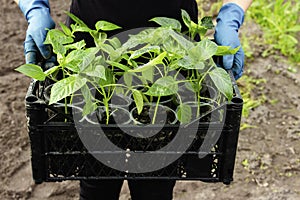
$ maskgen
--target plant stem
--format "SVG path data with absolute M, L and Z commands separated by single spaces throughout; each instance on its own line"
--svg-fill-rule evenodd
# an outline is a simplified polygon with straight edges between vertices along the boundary
M 110 123 L 109 122 L 109 108 L 108 103 L 106 99 L 104 99 L 103 103 L 104 103 L 106 115 L 106 124 Z
M 196 117 L 198 118 L 200 115 L 200 109 L 201 105 L 199 104 L 201 104 L 200 99 L 200 95 L 197 100 L 197 110 Z M 199 94 L 200 94 L 200 93 L 199 92 Z
M 181 69 L 179 67 L 179 69 L 176 73 L 174 77 L 175 81 L 176 80 L 178 75 L 179 75 Z
M 162 96 L 158 96 L 158 98 L 156 104 L 154 115 L 152 120 L 152 124 L 155 124 L 156 117 L 159 104 L 160 98 Z

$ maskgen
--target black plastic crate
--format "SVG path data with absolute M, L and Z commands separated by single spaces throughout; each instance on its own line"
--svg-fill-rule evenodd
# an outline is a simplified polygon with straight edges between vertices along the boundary
M 184 128 L 185 133 L 180 136 L 176 135 L 179 124 L 170 125 L 166 125 L 160 135 L 147 138 L 136 138 L 123 133 L 117 125 L 105 125 L 101 126 L 105 134 L 97 134 L 98 125 L 86 123 L 76 127 L 70 115 L 65 115 L 62 109 L 56 106 L 49 106 L 42 97 L 43 88 L 39 82 L 31 81 L 26 97 L 26 110 L 28 122 L 29 137 L 30 137 L 32 157 L 31 156 L 33 178 L 36 183 L 40 183 L 44 181 L 56 181 L 90 179 L 165 179 L 188 180 L 199 180 L 207 182 L 222 182 L 227 185 L 232 181 L 240 124 L 243 101 L 237 86 L 231 73 L 234 93 L 235 95 L 231 102 L 226 102 L 208 114 L 211 118 L 210 122 L 205 121 L 205 117 L 193 122 L 193 126 L 189 125 Z M 131 158 L 129 150 L 136 155 L 147 153 L 154 158 L 159 155 L 177 158 L 174 162 L 170 163 L 164 168 L 149 172 L 132 173 L 125 170 L 120 171 L 112 168 L 97 160 L 94 156 L 101 155 L 117 156 L 118 160 L 114 159 L 119 164 L 130 167 Z M 185 151 L 181 151 L 180 148 L 161 151 L 159 150 L 175 139 L 184 139 L 193 136 L 191 145 Z M 80 129 L 85 130 L 87 137 L 91 136 L 96 139 L 94 144 L 96 149 L 94 151 L 87 150 L 77 132 Z M 108 138 L 114 145 L 125 151 L 115 151 L 107 150 L 102 146 L 100 151 L 96 148 L 98 143 L 104 137 Z M 125 124 L 123 128 L 128 130 L 133 129 L 140 131 L 147 131 L 151 127 L 133 127 Z M 203 145 L 204 140 L 211 141 L 208 146 Z M 188 135 L 192 131 L 197 131 L 196 135 Z M 147 164 L 152 165 L 151 160 L 146 160 Z

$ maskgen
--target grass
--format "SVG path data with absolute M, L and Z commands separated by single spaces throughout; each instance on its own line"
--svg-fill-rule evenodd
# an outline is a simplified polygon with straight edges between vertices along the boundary
M 289 60 L 296 64 L 300 62 L 300 47 L 299 43 L 300 31 L 300 14 L 300 1 L 296 0 L 287 1 L 281 0 L 255 0 L 249 10 L 247 12 L 247 17 L 253 19 L 256 23 L 260 25 L 264 33 L 264 41 L 269 47 L 264 51 L 263 55 L 265 56 L 278 54 L 278 51 L 283 55 L 289 58 Z

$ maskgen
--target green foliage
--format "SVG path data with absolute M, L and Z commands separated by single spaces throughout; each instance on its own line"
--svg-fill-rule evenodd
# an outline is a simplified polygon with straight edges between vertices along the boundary
M 165 76 L 161 78 L 160 78 L 154 82 L 154 83 L 148 90 L 145 94 L 151 96 L 169 96 L 177 93 L 178 91 L 178 85 L 173 77 L 169 76 Z
M 45 80 L 46 76 L 43 71 L 41 67 L 36 65 L 30 64 L 26 64 L 24 65 L 23 65 L 17 68 L 16 71 L 17 71 L 24 74 L 25 75 L 37 80 L 41 81 Z
M 218 90 L 219 91 L 225 95 L 229 101 L 231 100 L 233 96 L 233 92 L 231 80 L 229 75 L 226 71 L 221 68 L 214 68 L 213 70 L 209 72 L 209 76 L 210 76 L 215 85 Z
M 95 25 L 97 31 L 110 31 L 118 29 L 121 29 L 121 27 L 109 22 L 103 21 L 98 21 Z
M 213 28 L 212 19 L 208 17 L 203 18 L 198 24 L 194 23 L 186 12 L 182 11 L 183 20 L 189 31 L 185 34 L 191 37 L 181 34 L 181 25 L 178 20 L 162 17 L 153 18 L 151 21 L 158 23 L 162 27 L 146 29 L 132 36 L 123 44 L 116 38 L 107 38 L 106 32 L 121 28 L 117 25 L 104 21 L 98 21 L 95 25 L 95 29 L 91 29 L 81 20 L 72 14 L 68 13 L 74 22 L 69 28 L 60 23 L 62 31 L 56 29 L 49 30 L 45 43 L 51 45 L 58 59 L 58 65 L 44 72 L 41 67 L 34 65 L 23 65 L 16 70 L 41 82 L 47 78 L 51 79 L 55 82 L 51 90 L 50 105 L 55 103 L 78 92 L 83 96 L 85 103 L 82 114 L 86 115 L 94 111 L 99 104 L 104 105 L 106 112 L 106 124 L 109 120 L 109 102 L 115 92 L 131 93 L 137 107 L 138 113 L 142 113 L 144 102 L 152 102 L 155 96 L 157 100 L 153 121 L 155 124 L 155 117 L 161 96 L 177 95 L 180 81 L 176 79 L 179 72 L 184 70 L 187 75 L 185 82 L 192 84 L 191 91 L 196 94 L 199 108 L 201 99 L 200 90 L 205 80 L 209 78 L 214 86 L 230 101 L 233 95 L 231 79 L 225 70 L 216 66 L 212 58 L 215 55 L 234 54 L 238 49 L 220 46 L 204 37 L 207 30 Z M 74 42 L 74 36 L 76 32 L 87 32 L 94 38 L 95 47 L 87 48 L 84 41 Z M 178 112 L 180 122 L 187 123 L 191 118 L 191 108 L 180 101 Z M 91 85 L 101 96 L 100 100 L 93 97 L 87 85 Z M 135 86 L 132 82 L 134 77 L 140 80 L 141 84 Z M 117 84 L 118 77 L 124 77 L 125 84 Z M 203 39 L 199 42 L 191 40 L 198 35 Z M 57 77 L 58 72 L 64 75 L 61 79 Z M 157 78 L 154 81 L 154 74 Z
M 300 2 L 296 0 L 289 1 L 279 0 L 272 1 L 270 0 L 259 0 L 255 1 L 254 0 L 252 5 L 248 11 L 248 15 L 263 28 L 265 41 L 270 47 L 265 54 L 269 54 L 272 53 L 272 49 L 280 51 L 283 55 L 290 57 L 291 60 L 295 62 L 299 62 L 300 60 L 299 37 L 300 29 L 299 21 L 300 23 Z
M 151 21 L 156 22 L 158 24 L 162 27 L 170 28 L 180 32 L 181 30 L 181 23 L 177 20 L 171 18 L 163 17 L 156 17 L 150 20 Z
M 189 123 L 192 119 L 192 110 L 190 106 L 186 104 L 182 103 L 184 104 L 179 105 L 179 107 L 177 111 L 177 116 L 179 121 L 183 123 Z
M 214 27 L 212 20 L 212 17 L 206 16 L 202 18 L 202 19 L 198 21 L 198 24 L 197 24 L 191 20 L 189 15 L 188 14 L 185 10 L 182 10 L 181 13 L 183 21 L 188 29 L 189 36 L 193 39 L 198 35 L 201 37 L 199 38 L 204 38 L 205 35 L 209 29 L 213 29 Z
M 55 83 L 51 89 L 50 101 L 49 104 L 52 104 L 57 102 L 69 96 L 74 93 L 80 89 L 86 84 L 87 80 L 86 78 L 83 78 L 78 75 L 73 75 L 59 81 Z
M 143 102 L 143 95 L 141 91 L 134 89 L 133 88 L 132 92 L 134 100 L 135 101 L 138 112 L 139 115 L 142 111 L 144 103 Z

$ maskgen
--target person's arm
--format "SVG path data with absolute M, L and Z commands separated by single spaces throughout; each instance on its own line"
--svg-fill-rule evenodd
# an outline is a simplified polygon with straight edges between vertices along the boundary
M 55 24 L 51 17 L 50 12 L 50 6 L 48 0 L 14 0 L 18 5 L 20 9 L 24 15 L 28 23 L 28 27 L 26 33 L 26 37 L 24 43 L 24 51 L 26 63 L 35 64 L 38 62 L 37 58 L 39 54 L 46 60 L 49 60 L 51 57 L 51 62 L 53 59 L 51 49 L 49 45 L 45 45 L 43 44 L 45 40 L 47 34 L 47 30 L 55 27 Z
M 252 2 L 252 0 L 223 0 L 223 5 L 229 3 L 236 3 L 238 5 L 245 11 L 248 9 Z
M 244 17 L 245 12 L 251 4 L 253 0 L 223 0 L 223 5 L 219 12 L 217 19 L 217 23 L 214 38 L 218 45 L 229 46 L 233 48 L 241 47 L 235 55 L 231 55 L 223 56 L 223 67 L 226 69 L 231 69 L 234 75 L 235 79 L 237 79 L 241 77 L 243 73 L 244 63 L 244 52 L 241 46 L 238 33 L 239 28 L 243 25 Z

